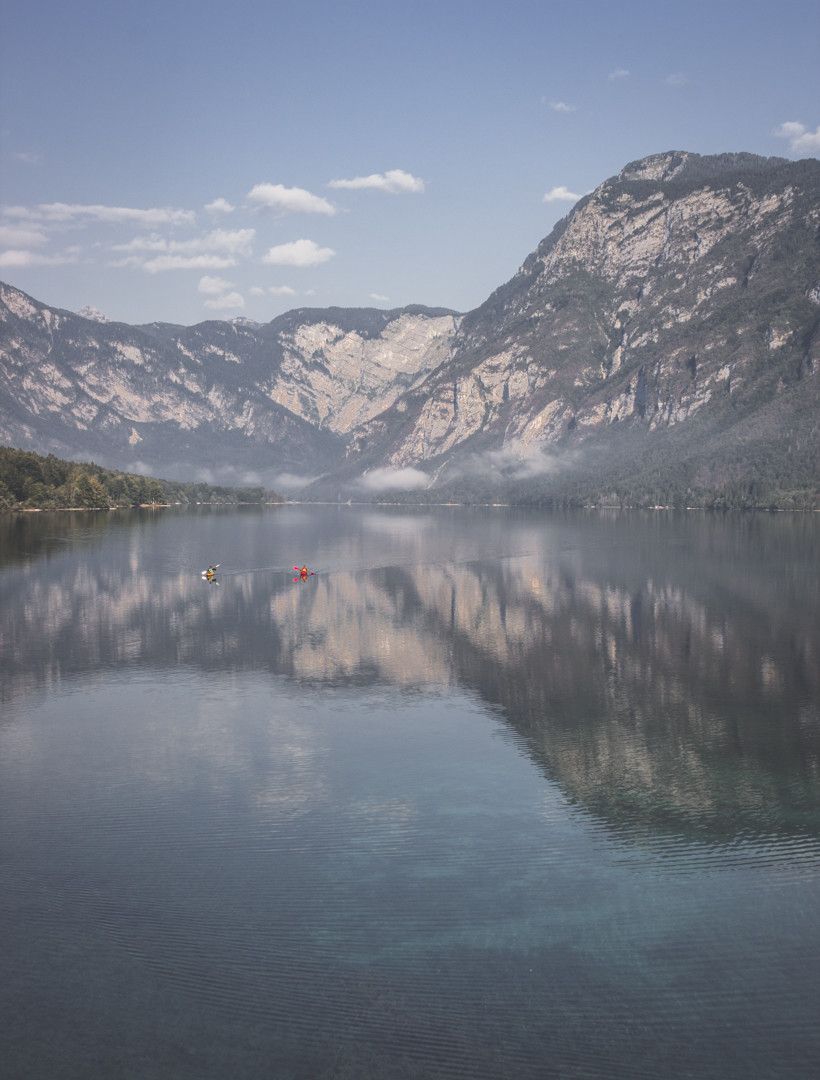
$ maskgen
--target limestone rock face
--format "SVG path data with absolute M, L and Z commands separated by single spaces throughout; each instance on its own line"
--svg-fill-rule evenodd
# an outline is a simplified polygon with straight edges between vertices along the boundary
M 272 400 L 322 427 L 344 434 L 391 406 L 403 391 L 412 387 L 450 356 L 452 340 L 460 318 L 451 314 L 420 318 L 418 314 L 401 313 L 376 337 L 366 337 L 355 330 L 347 331 L 329 321 L 301 323 L 292 332 L 281 335 L 283 359 L 266 392 Z
M 209 322 L 188 328 L 159 323 L 135 328 L 50 309 L 8 285 L 0 285 L 0 440 L 21 446 L 87 455 L 124 467 L 137 460 L 170 475 L 221 464 L 316 473 L 340 458 L 345 447 L 340 436 L 389 406 L 450 355 L 450 345 L 460 318 L 453 313 L 416 308 L 394 311 L 300 310 L 263 325 L 247 321 Z
M 84 318 L 101 323 L 105 323 L 109 321 L 106 315 L 98 309 L 90 305 L 87 305 L 79 310 L 77 314 Z
M 465 469 L 459 456 L 506 448 L 524 461 L 533 454 L 602 449 L 601 473 L 610 468 L 614 448 L 628 471 L 649 454 L 697 456 L 721 435 L 751 451 L 753 442 L 766 442 L 766 452 L 781 456 L 784 417 L 797 418 L 805 469 L 815 432 L 820 346 L 817 299 L 820 264 L 816 237 L 820 219 L 820 163 L 730 155 L 707 158 L 675 151 L 634 162 L 583 199 L 538 247 L 513 278 L 461 322 L 450 360 L 357 434 L 354 451 L 368 462 L 372 454 L 397 468 L 423 466 L 439 484 Z
M 47 307 L 8 285 L 0 287 L 0 440 L 128 468 L 136 459 L 167 475 L 190 477 L 198 464 L 325 476 L 316 492 L 356 491 L 374 469 L 409 476 L 418 497 L 420 469 L 441 495 L 577 498 L 592 502 L 610 492 L 628 502 L 635 492 L 676 492 L 695 503 L 709 492 L 804 492 L 816 484 L 820 374 L 820 162 L 728 154 L 706 157 L 675 150 L 633 162 L 583 198 L 526 260 L 513 278 L 466 316 L 444 309 L 296 309 L 263 326 L 244 319 L 191 326 L 106 324 Z

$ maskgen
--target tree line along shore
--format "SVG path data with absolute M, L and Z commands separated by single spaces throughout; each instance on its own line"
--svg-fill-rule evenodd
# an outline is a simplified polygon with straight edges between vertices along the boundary
M 234 488 L 199 482 L 187 483 L 166 480 L 103 468 L 93 463 L 67 461 L 50 454 L 46 456 L 9 447 L 0 447 L 0 511 L 63 509 L 105 509 L 164 504 L 191 505 L 207 503 L 212 504 L 235 505 L 248 503 L 261 504 L 281 501 L 280 497 L 260 486 Z

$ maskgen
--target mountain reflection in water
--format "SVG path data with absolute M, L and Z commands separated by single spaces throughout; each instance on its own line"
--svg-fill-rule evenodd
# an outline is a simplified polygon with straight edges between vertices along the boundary
M 820 688 L 816 522 L 811 517 L 638 514 L 567 515 L 505 510 L 421 510 L 285 507 L 267 511 L 5 517 L 0 528 L 0 702 L 10 710 L 27 695 L 84 681 L 104 671 L 183 669 L 205 672 L 263 672 L 307 687 L 460 688 L 496 709 L 522 746 L 571 801 L 638 848 L 670 854 L 673 841 L 731 845 L 759 859 L 758 843 L 777 834 L 776 858 L 817 858 L 820 839 Z M 304 560 L 321 572 L 302 588 L 271 568 Z M 203 583 L 197 572 L 214 557 L 224 565 L 219 589 Z

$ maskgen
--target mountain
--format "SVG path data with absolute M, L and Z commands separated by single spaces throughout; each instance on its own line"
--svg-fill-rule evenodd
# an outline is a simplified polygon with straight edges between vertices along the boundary
M 288 469 L 306 477 L 323 471 L 343 457 L 347 432 L 383 410 L 445 358 L 459 317 L 447 310 L 412 307 L 391 311 L 368 309 L 298 309 L 261 326 L 247 321 L 210 321 L 191 327 L 160 323 L 137 326 L 99 321 L 42 304 L 9 285 L 0 285 L 0 442 L 73 456 L 88 456 L 123 469 L 139 464 L 183 479 L 206 473 L 226 480 L 245 479 L 249 469 L 267 478 Z
M 105 314 L 98 309 L 90 305 L 87 305 L 79 310 L 78 314 L 83 317 L 90 320 L 102 323 L 105 323 L 109 321 Z
M 461 321 L 450 361 L 355 434 L 356 466 L 420 467 L 435 476 L 439 492 L 504 490 L 511 497 L 562 495 L 583 500 L 664 501 L 668 498 L 698 504 L 717 495 L 742 503 L 771 498 L 811 499 L 816 481 L 820 299 L 820 162 L 761 158 L 741 153 L 706 157 L 674 151 L 632 163 L 581 201 L 527 259 L 516 275 Z
M 393 498 L 491 498 L 698 505 L 812 506 L 816 493 L 820 349 L 820 162 L 730 154 L 710 156 L 674 151 L 635 161 L 583 198 L 526 260 L 515 276 L 464 317 L 446 309 L 296 309 L 266 324 L 210 321 L 195 326 L 103 324 L 42 305 L 7 285 L 0 288 L 0 441 L 92 457 L 124 468 L 138 461 L 190 477 L 197 470 L 251 470 L 268 479 L 287 471 L 315 481 L 316 495 L 384 490 Z

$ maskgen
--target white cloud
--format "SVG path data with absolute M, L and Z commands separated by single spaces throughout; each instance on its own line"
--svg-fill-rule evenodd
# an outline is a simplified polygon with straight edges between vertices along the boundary
M 236 207 L 223 197 L 218 197 L 211 202 L 205 205 L 205 210 L 211 213 L 225 213 L 225 214 L 233 212 Z
M 225 269 L 236 265 L 237 258 L 250 255 L 255 234 L 255 229 L 222 230 L 218 229 L 183 242 L 158 236 L 137 237 L 126 243 L 113 245 L 112 249 L 121 252 L 157 253 L 153 258 L 133 254 L 109 264 L 114 267 L 138 266 L 150 273 L 181 269 Z
M 790 148 L 793 152 L 810 154 L 814 152 L 820 151 L 820 124 L 813 133 L 802 123 L 795 121 L 787 121 L 780 125 L 774 132 L 776 136 L 789 139 Z
M 209 309 L 220 311 L 239 309 L 244 307 L 244 298 L 239 292 L 233 291 L 220 296 L 216 296 L 205 301 L 205 307 Z
M 132 260 L 123 260 L 119 265 L 141 265 L 146 272 L 153 273 L 183 269 L 226 269 L 236 265 L 236 260 L 232 257 L 208 254 L 186 256 L 165 254 L 146 261 Z
M 200 278 L 198 286 L 198 290 L 201 294 L 210 295 L 220 295 L 227 292 L 234 287 L 234 283 L 218 276 L 211 276 L 205 275 Z
M 390 298 L 385 295 L 373 292 L 369 293 L 369 298 L 375 301 L 384 303 L 389 302 Z
M 814 132 L 808 131 L 796 138 L 792 144 L 792 149 L 796 152 L 809 152 L 820 151 L 820 125 L 818 125 Z
M 168 251 L 169 241 L 165 238 L 157 236 L 150 236 L 148 237 L 137 237 L 127 242 L 119 244 L 112 245 L 111 250 L 119 252 L 131 252 L 135 251 L 146 252 L 163 252 Z
M 76 251 L 69 251 L 63 254 L 47 255 L 26 250 L 12 249 L 0 253 L 0 268 L 39 266 L 55 266 L 78 262 L 78 255 Z
M 358 483 L 365 488 L 372 491 L 401 490 L 414 490 L 429 487 L 430 479 L 427 473 L 411 467 L 397 468 L 384 467 L 375 469 L 362 475 Z
M 805 125 L 799 122 L 793 121 L 789 121 L 781 124 L 773 133 L 777 136 L 792 139 L 800 137 L 806 130 Z
M 560 100 L 558 101 L 549 101 L 548 104 L 550 109 L 555 112 L 562 113 L 570 113 L 576 111 L 576 107 Z
M 199 250 L 211 252 L 217 251 L 239 256 L 250 256 L 252 249 L 252 244 L 255 237 L 255 231 L 252 227 L 247 229 L 227 230 L 218 229 L 210 232 L 202 237 L 190 242 L 172 242 L 169 247 L 169 251 L 195 251 Z
M 110 261 L 107 265 L 112 268 L 142 267 L 144 261 L 142 258 L 135 256 L 129 256 L 119 259 Z
M 559 201 L 571 201 L 576 202 L 582 197 L 580 194 L 570 191 L 566 186 L 560 185 L 552 188 L 543 195 L 543 202 L 548 203 Z
M 570 452 L 560 456 L 546 449 L 514 441 L 498 450 L 479 455 L 491 470 L 498 472 L 510 479 L 523 479 L 558 472 L 572 456 Z
M 239 485 L 257 485 L 269 482 L 266 477 L 259 472 L 229 465 L 224 465 L 213 468 L 201 467 L 196 470 L 195 479 L 201 482 L 235 487 Z
M 250 291 L 253 296 L 262 296 L 269 295 L 274 297 L 293 296 L 297 295 L 296 290 L 289 286 L 285 285 L 279 286 L 268 286 L 270 287 L 255 286 L 251 287 Z
M 47 241 L 47 237 L 41 229 L 15 226 L 0 226 L 0 245 L 26 248 L 43 246 Z
M 333 249 L 319 247 L 313 240 L 305 239 L 300 239 L 295 241 L 271 247 L 261 260 L 268 265 L 287 265 L 297 267 L 308 267 L 322 264 L 332 258 L 336 254 Z
M 139 475 L 149 476 L 153 475 L 154 470 L 150 465 L 140 460 L 135 461 L 127 464 L 126 468 L 129 473 L 135 473 Z
M 134 223 L 146 226 L 189 224 L 195 222 L 195 214 L 191 211 L 172 208 L 142 208 L 116 207 L 97 204 L 70 204 L 57 202 L 30 207 L 14 206 L 5 208 L 5 213 L 9 216 L 25 219 L 61 222 L 76 220 L 92 220 L 104 223 Z
M 688 82 L 688 77 L 682 73 L 671 73 L 666 77 L 664 81 L 668 86 L 679 87 L 686 85 Z
M 476 475 L 497 480 L 523 480 L 546 475 L 551 475 L 574 466 L 580 458 L 580 451 L 566 451 L 559 453 L 548 449 L 514 440 L 496 450 L 472 453 L 448 467 L 449 477 Z
M 273 483 L 275 489 L 279 488 L 289 490 L 302 488 L 306 487 L 319 477 L 315 475 L 302 475 L 284 472 L 274 476 Z
M 172 240 L 156 235 L 145 237 L 137 237 L 123 244 L 112 245 L 112 250 L 122 252 L 164 252 L 176 254 L 201 252 L 211 254 L 219 252 L 236 256 L 250 256 L 255 235 L 255 230 L 250 228 L 231 230 L 217 229 L 198 237 L 183 241 Z
M 366 176 L 349 179 L 339 179 L 330 181 L 328 186 L 332 188 L 357 190 L 362 189 L 372 189 L 384 191 L 390 193 L 419 193 L 425 191 L 425 181 L 399 169 L 393 169 L 381 174 L 377 173 Z
M 623 80 L 630 76 L 630 70 L 622 68 L 617 68 L 609 73 L 608 78 L 611 81 Z
M 248 200 L 258 206 L 271 208 L 292 213 L 316 213 L 331 215 L 336 214 L 336 208 L 326 199 L 298 187 L 289 188 L 279 184 L 263 183 L 254 186 L 247 195 Z
M 40 155 L 31 151 L 18 151 L 11 154 L 14 159 L 27 164 L 37 164 L 40 160 Z

